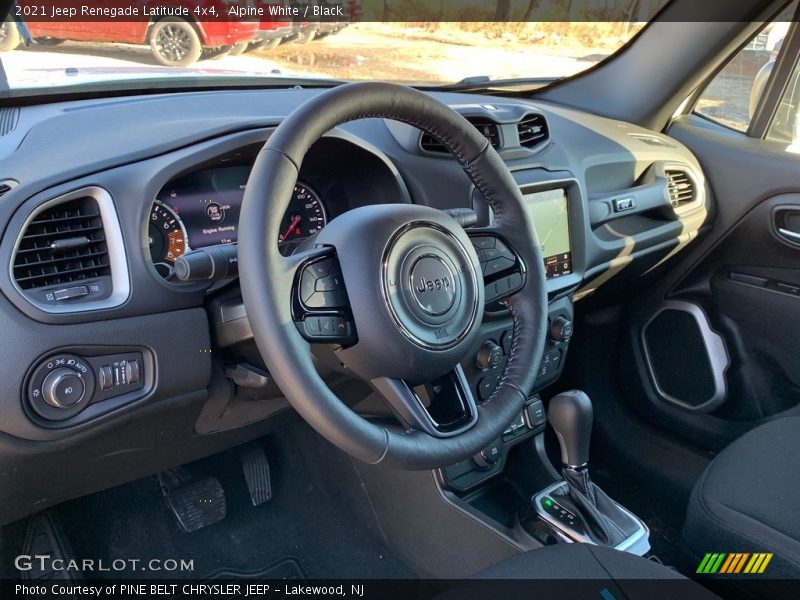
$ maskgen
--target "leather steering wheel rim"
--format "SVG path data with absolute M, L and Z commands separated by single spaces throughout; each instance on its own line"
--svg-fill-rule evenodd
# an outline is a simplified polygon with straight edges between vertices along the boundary
M 238 250 L 241 289 L 254 339 L 272 376 L 292 406 L 317 432 L 347 453 L 368 463 L 379 463 L 406 469 L 430 469 L 452 464 L 473 455 L 496 440 L 519 413 L 534 384 L 543 349 L 547 318 L 547 301 L 544 268 L 538 241 L 519 189 L 504 162 L 488 142 L 465 118 L 430 96 L 406 86 L 381 83 L 353 83 L 331 89 L 302 104 L 277 127 L 257 157 L 246 187 L 241 213 Z M 283 215 L 288 207 L 303 159 L 310 146 L 331 129 L 347 122 L 367 118 L 386 118 L 415 126 L 441 140 L 492 208 L 495 219 L 488 230 L 498 235 L 510 245 L 526 267 L 524 286 L 505 300 L 513 320 L 512 340 L 508 358 L 494 395 L 477 406 L 477 421 L 471 428 L 453 437 L 437 438 L 419 430 L 384 427 L 355 414 L 329 388 L 316 371 L 308 343 L 299 334 L 292 319 L 290 292 L 300 258 L 281 256 L 276 243 Z

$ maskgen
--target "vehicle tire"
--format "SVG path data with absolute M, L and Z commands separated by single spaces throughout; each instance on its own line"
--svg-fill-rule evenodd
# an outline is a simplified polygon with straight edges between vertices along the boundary
M 202 53 L 202 43 L 194 27 L 185 20 L 175 17 L 167 17 L 155 23 L 150 29 L 150 45 L 153 56 L 162 65 L 174 67 L 186 67 L 191 65 L 199 59 Z
M 44 38 L 36 38 L 35 41 L 38 44 L 42 46 L 56 46 L 62 44 L 66 40 L 58 38 L 46 37 Z
M 21 38 L 16 23 L 9 19 L 0 22 L 0 51 L 9 51 L 14 50 L 21 44 Z
M 294 40 L 295 43 L 302 44 L 306 44 L 312 41 L 315 37 L 316 33 L 316 29 L 307 29 L 309 30 L 299 33 L 298 35 Z
M 215 48 L 208 48 L 203 50 L 202 55 L 203 60 L 218 60 L 228 56 L 231 50 L 232 46 L 222 46 Z
M 275 48 L 282 42 L 282 37 L 255 43 L 251 43 L 248 48 L 247 52 L 251 52 L 257 50 L 265 51 L 269 51 Z
M 231 56 L 238 56 L 244 53 L 248 48 L 249 44 L 246 42 L 241 42 L 232 46 L 228 54 Z

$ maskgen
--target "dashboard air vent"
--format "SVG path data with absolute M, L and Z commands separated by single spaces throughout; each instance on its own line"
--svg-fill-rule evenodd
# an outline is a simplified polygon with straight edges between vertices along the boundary
M 0 136 L 4 136 L 10 133 L 15 129 L 19 119 L 20 111 L 20 107 L 2 107 L 0 110 Z
M 673 170 L 666 170 L 666 174 L 668 181 L 668 191 L 671 204 L 675 209 L 692 202 L 696 199 L 696 192 L 694 182 L 685 171 L 672 169 Z
M 22 291 L 55 285 L 61 285 L 110 275 L 111 273 L 103 223 L 97 201 L 91 197 L 79 197 L 47 208 L 38 213 L 27 225 L 16 249 L 13 268 L 14 279 Z
M 500 147 L 500 135 L 498 125 L 491 120 L 472 117 L 467 117 L 467 119 L 482 135 L 488 139 L 491 145 L 495 148 Z M 420 139 L 420 147 L 427 152 L 444 153 L 448 152 L 444 145 L 431 134 L 423 133 Z
M 526 116 L 517 124 L 520 146 L 528 148 L 533 148 L 541 144 L 549 138 L 549 129 L 544 116 L 537 114 L 531 114 Z

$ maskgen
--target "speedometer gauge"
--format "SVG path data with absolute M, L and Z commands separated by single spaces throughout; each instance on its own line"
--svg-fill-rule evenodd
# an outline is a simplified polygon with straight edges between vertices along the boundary
M 189 250 L 186 231 L 182 222 L 175 212 L 165 204 L 159 201 L 155 201 L 151 210 L 148 231 L 149 244 L 151 259 L 159 274 L 166 278 L 171 275 L 175 261 Z
M 325 208 L 318 194 L 305 184 L 298 181 L 294 187 L 293 196 L 282 222 L 278 242 L 284 249 L 293 242 L 298 242 L 320 231 L 328 223 Z

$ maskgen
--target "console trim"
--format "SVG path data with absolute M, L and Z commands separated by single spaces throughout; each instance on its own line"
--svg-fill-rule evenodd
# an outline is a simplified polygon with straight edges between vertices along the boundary
M 584 543 L 597 545 L 592 539 L 562 524 L 539 508 L 541 500 L 567 484 L 561 480 L 552 484 L 535 495 L 532 500 L 536 514 L 552 528 L 573 543 Z M 615 547 L 616 550 L 623 551 L 642 556 L 650 550 L 649 537 L 649 529 L 645 523 L 617 502 L 618 508 L 635 521 L 639 526 L 638 530 Z

